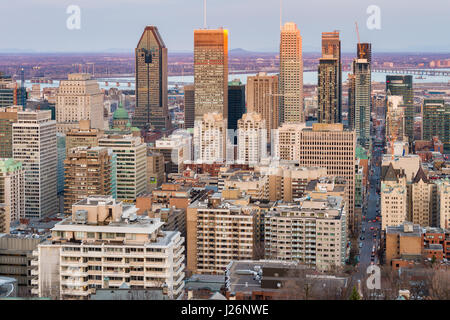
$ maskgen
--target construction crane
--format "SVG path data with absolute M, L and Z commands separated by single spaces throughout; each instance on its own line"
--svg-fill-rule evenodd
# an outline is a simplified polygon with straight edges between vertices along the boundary
M 358 59 L 362 57 L 360 56 L 365 56 L 365 52 L 362 51 L 364 50 L 362 44 L 361 46 L 359 31 L 358 24 L 355 20 L 356 30 L 357 38 L 358 42 L 358 46 L 359 52 Z

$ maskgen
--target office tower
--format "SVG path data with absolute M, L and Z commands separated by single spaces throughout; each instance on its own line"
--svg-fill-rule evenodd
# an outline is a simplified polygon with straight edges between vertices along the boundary
M 403 97 L 403 103 L 405 106 L 405 134 L 408 138 L 410 143 L 414 140 L 413 121 L 414 117 L 414 98 L 413 83 L 413 79 L 411 75 L 386 75 L 386 91 L 387 95 L 395 95 Z
M 299 159 L 299 150 L 301 133 L 305 126 L 306 125 L 300 125 L 289 123 L 284 123 L 276 130 L 275 130 L 272 138 L 273 142 L 272 150 L 272 155 L 277 158 L 281 160 L 293 161 Z
M 450 179 L 441 179 L 436 182 L 437 188 L 437 207 L 438 215 L 439 227 L 445 229 L 450 229 Z
M 228 129 L 237 130 L 238 126 L 238 120 L 242 118 L 243 114 L 245 114 L 246 110 L 245 85 L 243 85 L 239 79 L 229 82 L 228 89 Z
M 386 137 L 388 140 L 405 141 L 406 135 L 406 115 L 406 107 L 403 103 L 403 96 L 398 96 L 388 95 L 386 105 Z
M 24 172 L 22 167 L 22 163 L 11 158 L 8 159 L 4 158 L 0 158 L 0 205 L 6 206 L 10 215 L 9 222 L 14 222 L 24 217 L 24 191 L 25 193 L 24 184 Z
M 371 106 L 371 67 L 367 59 L 355 59 L 353 62 L 353 69 L 354 79 L 350 80 L 350 86 L 352 89 L 352 94 L 348 96 L 351 103 L 349 106 L 349 113 L 352 124 L 349 126 L 356 131 L 357 139 L 359 144 L 367 148 L 369 147 L 371 137 L 370 134 Z
M 26 107 L 27 95 L 26 89 L 22 84 L 18 87 L 17 82 L 12 80 L 11 76 L 7 76 L 0 72 L 0 107 L 6 107 L 18 105 L 22 106 L 24 108 Z
M 12 158 L 12 127 L 13 123 L 17 122 L 17 112 L 22 110 L 22 106 L 12 106 L 8 107 L 1 107 L 0 110 L 0 158 Z
M 184 161 L 191 160 L 192 139 L 191 135 L 183 134 L 173 134 L 168 137 L 164 137 L 155 141 L 155 146 L 150 148 L 150 150 L 156 152 L 161 153 L 164 157 L 164 172 L 168 174 L 171 173 L 180 173 L 184 170 L 183 165 Z
M 408 200 L 407 181 L 405 171 L 401 169 L 394 169 L 393 165 L 389 164 L 388 166 L 382 166 L 381 177 L 381 192 L 380 190 L 381 197 L 380 204 L 382 220 L 382 230 L 386 230 L 386 227 L 400 225 L 407 220 L 408 214 Z
M 147 192 L 150 192 L 155 189 L 160 187 L 165 181 L 164 155 L 161 153 L 155 152 L 148 148 L 147 149 Z
M 168 111 L 168 73 L 167 69 L 168 65 L 168 51 L 160 34 L 157 27 L 153 26 L 147 26 L 142 35 L 135 50 L 136 68 L 136 104 L 135 113 L 133 119 L 133 125 L 141 129 L 154 129 L 161 130 L 170 128 L 170 117 Z
M 353 74 L 348 74 L 348 106 L 348 128 L 352 130 L 355 130 L 355 108 L 356 80 L 356 76 Z
M 238 190 L 225 190 L 220 193 L 212 194 L 206 199 L 197 200 L 190 205 L 187 210 L 187 269 L 193 273 L 222 275 L 227 265 L 233 260 L 244 260 L 253 259 L 255 254 L 255 244 L 256 224 L 258 213 L 258 208 L 250 204 L 250 196 L 241 194 Z
M 355 171 L 356 159 L 355 155 L 356 145 L 356 136 L 355 131 L 344 130 L 343 124 L 325 124 L 315 123 L 312 128 L 302 129 L 299 142 L 299 165 L 305 167 L 323 167 L 327 169 L 327 173 L 332 176 L 341 177 L 346 181 L 347 185 L 348 215 L 348 227 L 354 232 L 356 232 L 360 221 L 360 217 L 354 214 L 355 203 L 354 199 L 355 189 Z
M 434 136 L 438 136 L 441 141 L 444 145 L 445 152 L 450 152 L 450 104 L 445 103 L 444 99 L 424 99 L 423 106 L 422 139 L 425 140 L 431 141 Z
M 24 169 L 25 189 L 25 218 L 41 218 L 45 216 L 57 213 L 58 209 L 57 196 L 57 152 L 56 129 L 56 122 L 51 120 L 51 111 L 18 111 L 18 121 L 13 124 L 13 159 L 21 161 Z
M 321 271 L 331 270 L 332 268 L 344 266 L 347 256 L 346 252 L 347 240 L 347 217 L 345 201 L 343 197 L 328 195 L 322 191 L 322 198 L 303 199 L 298 203 L 284 203 L 276 205 L 264 217 L 265 243 L 265 258 L 271 260 L 298 261 L 308 266 Z M 323 233 L 319 230 L 328 230 Z
M 116 178 L 112 174 L 114 164 L 112 151 L 108 148 L 96 147 L 78 147 L 68 150 L 67 158 L 64 162 L 65 176 L 64 203 L 64 213 L 67 215 L 71 213 L 73 204 L 87 197 L 95 195 L 109 195 L 113 196 L 113 184 Z
M 303 71 L 302 48 L 302 38 L 296 24 L 288 21 L 281 29 L 280 38 L 280 66 L 279 85 L 280 123 L 301 123 L 305 122 L 305 118 L 303 100 Z
M 91 79 L 91 74 L 83 74 L 68 74 L 68 80 L 61 80 L 56 99 L 56 110 L 57 132 L 64 134 L 71 129 L 77 127 L 80 120 L 90 120 L 92 128 L 100 129 L 104 129 L 104 121 L 103 94 L 99 87 L 98 81 Z
M 114 200 L 111 196 L 91 196 L 72 205 L 72 216 L 56 224 L 51 230 L 51 238 L 40 244 L 34 252 L 36 256 L 34 263 L 39 267 L 33 273 L 37 274 L 36 285 L 31 291 L 41 297 L 47 297 L 59 299 L 88 299 L 100 288 L 113 290 L 121 287 L 125 284 L 130 288 L 161 288 L 166 287 L 170 298 L 176 299 L 180 297 L 184 288 L 184 238 L 176 231 L 163 231 L 162 227 L 164 223 L 158 219 L 153 219 L 137 215 L 137 207 Z
M 188 85 L 184 86 L 184 117 L 185 115 L 184 129 L 189 129 L 194 128 L 195 114 L 195 96 L 194 85 Z
M 265 121 L 259 113 L 247 113 L 243 115 L 242 119 L 238 120 L 238 156 L 237 158 L 240 162 L 254 165 L 259 163 L 262 158 L 267 156 L 266 150 L 267 148 L 267 142 L 266 125 Z
M 339 31 L 335 31 L 333 32 L 322 32 L 322 56 L 319 61 L 318 80 L 318 123 L 342 123 L 342 72 L 341 49 L 341 43 L 339 37 Z
M 411 203 L 410 218 L 408 220 L 423 227 L 433 226 L 433 216 L 434 210 L 433 208 L 435 204 L 436 185 L 430 181 L 421 166 L 412 182 L 411 186 L 411 190 L 410 203 Z
M 266 72 L 261 72 L 254 76 L 248 76 L 247 79 L 246 93 L 247 99 L 247 112 L 255 112 L 260 114 L 265 121 L 267 130 L 267 142 L 271 144 L 272 130 L 278 129 L 279 123 L 279 91 L 278 75 L 273 75 L 269 76 Z
M 116 177 L 117 199 L 126 202 L 134 202 L 138 195 L 146 191 L 147 185 L 146 179 L 147 161 L 146 157 L 147 153 L 146 144 L 142 142 L 141 138 L 130 135 L 108 135 L 99 139 L 99 147 L 104 147 L 112 149 L 112 153 L 116 155 Z
M 72 129 L 66 133 L 66 154 L 71 149 L 79 146 L 94 147 L 98 146 L 98 142 L 99 138 L 103 137 L 103 131 L 97 129 L 91 128 L 90 124 L 90 120 L 81 120 L 78 126 Z
M 357 48 L 357 59 L 366 59 L 369 64 L 370 65 L 371 65 L 372 59 L 372 52 L 371 43 L 358 43 Z
M 64 191 L 64 161 L 66 158 L 66 138 L 65 134 L 57 133 L 57 156 L 58 160 L 57 165 L 57 191 L 58 195 L 61 195 Z
M 220 162 L 226 160 L 227 120 L 223 118 L 222 113 L 207 113 L 203 115 L 202 119 L 195 121 L 194 134 L 194 160 L 206 162 Z
M 200 29 L 194 31 L 194 69 L 195 103 L 195 119 L 202 119 L 204 114 L 213 112 L 222 114 L 224 119 L 228 119 L 228 30 L 224 29 Z

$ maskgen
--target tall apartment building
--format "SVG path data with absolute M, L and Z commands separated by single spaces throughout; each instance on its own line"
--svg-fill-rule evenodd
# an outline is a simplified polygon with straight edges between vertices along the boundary
M 386 103 L 386 138 L 392 140 L 394 139 L 398 141 L 405 141 L 407 137 L 406 134 L 406 107 L 403 103 L 403 97 L 401 96 L 388 95 Z
M 69 150 L 67 158 L 64 162 L 65 174 L 64 205 L 64 213 L 67 215 L 71 214 L 73 204 L 93 195 L 109 195 L 115 197 L 114 193 L 115 189 L 116 177 L 113 175 L 115 163 L 115 157 L 111 149 L 99 147 L 77 147 Z
M 194 91 L 195 86 L 193 85 L 188 85 L 184 86 L 184 129 L 189 129 L 194 128 L 195 114 L 195 89 Z
M 421 167 L 420 167 L 411 185 L 411 190 L 410 203 L 411 207 L 410 214 L 410 218 L 408 220 L 423 227 L 435 226 L 434 219 L 435 221 L 436 209 L 435 207 L 436 203 L 436 186 L 434 183 L 430 182 L 427 176 Z
M 344 130 L 343 124 L 325 124 L 315 123 L 312 128 L 306 128 L 301 131 L 299 147 L 299 165 L 305 167 L 322 167 L 327 169 L 328 176 L 342 177 L 347 183 L 348 207 L 348 226 L 355 232 L 361 217 L 354 214 L 355 175 L 356 159 L 355 153 L 356 147 L 356 136 L 355 131 Z
M 272 139 L 273 143 L 272 148 L 272 155 L 276 158 L 283 160 L 291 161 L 299 159 L 300 146 L 300 142 L 302 131 L 306 126 L 303 124 L 301 125 L 289 123 L 285 123 L 280 126 L 276 131 L 275 129 Z
M 267 155 L 267 144 L 266 123 L 261 114 L 255 113 L 247 113 L 242 116 L 242 119 L 238 120 L 238 150 L 237 161 L 254 165 L 259 163 L 261 159 Z
M 227 159 L 227 146 L 226 141 L 228 141 L 227 136 L 227 119 L 220 113 L 205 113 L 202 118 L 195 121 L 194 134 L 194 160 L 206 162 L 220 162 Z
M 22 163 L 11 158 L 8 159 L 0 158 L 0 204 L 4 206 L 4 210 L 6 210 L 10 213 L 9 221 L 13 222 L 25 217 L 24 196 L 25 191 L 24 186 L 24 171 L 22 165 Z
M 12 150 L 12 129 L 13 123 L 17 122 L 17 112 L 23 110 L 22 106 L 10 106 L 8 107 L 1 107 L 0 110 L 0 158 L 11 158 L 13 153 Z
M 357 139 L 358 143 L 363 146 L 369 147 L 371 136 L 370 137 L 371 103 L 371 66 L 367 59 L 362 59 L 358 58 L 353 61 L 353 66 L 354 82 L 351 88 L 355 88 L 349 97 L 351 103 L 349 106 L 349 126 L 356 131 Z
M 195 119 L 202 119 L 204 114 L 213 112 L 222 114 L 224 119 L 228 119 L 228 30 L 224 29 L 199 29 L 194 31 L 194 69 L 195 113 Z
M 57 132 L 66 134 L 69 130 L 77 127 L 80 120 L 90 120 L 93 128 L 100 129 L 104 129 L 104 120 L 103 95 L 96 80 L 91 79 L 91 74 L 68 74 L 68 80 L 61 80 L 56 99 L 56 110 Z
M 135 113 L 133 119 L 133 126 L 143 129 L 169 129 L 171 125 L 168 110 L 168 95 L 167 91 L 168 85 L 168 51 L 160 34 L 156 26 L 147 26 L 144 30 L 135 49 L 136 81 L 136 104 Z
M 268 75 L 264 72 L 261 72 L 256 75 L 247 77 L 246 95 L 247 99 L 247 112 L 255 112 L 260 114 L 265 121 L 267 130 L 267 142 L 271 144 L 272 131 L 278 128 L 280 119 L 279 114 L 279 90 L 278 75 Z
M 265 217 L 265 258 L 272 260 L 297 261 L 322 271 L 329 270 L 335 267 L 341 267 L 345 265 L 347 240 L 347 219 L 344 198 L 336 196 L 327 196 L 322 199 L 302 199 L 299 204 L 280 204 L 273 208 Z
M 78 128 L 73 128 L 66 133 L 66 154 L 71 149 L 77 147 L 85 146 L 86 147 L 97 147 L 99 138 L 103 137 L 103 131 L 95 128 L 91 128 L 90 124 L 90 120 L 81 120 L 79 123 Z
M 341 49 L 341 44 L 338 31 L 332 32 L 322 32 L 322 56 L 319 60 L 318 75 L 318 123 L 342 123 L 342 72 Z
M 146 157 L 147 153 L 147 148 L 145 143 L 143 143 L 140 137 L 135 137 L 131 135 L 109 135 L 99 139 L 99 147 L 103 147 L 110 148 L 116 156 L 116 173 L 117 199 L 126 202 L 134 202 L 138 195 L 146 191 L 147 186 L 146 179 L 147 161 Z
M 181 297 L 184 287 L 184 239 L 177 231 L 162 231 L 163 221 L 137 216 L 137 208 L 133 205 L 125 205 L 108 196 L 87 197 L 72 206 L 72 217 L 59 222 L 52 230 L 51 238 L 40 244 L 35 252 L 37 269 L 31 273 L 37 276 L 33 281 L 35 286 L 31 291 L 41 297 L 49 297 L 59 299 L 87 299 L 100 288 L 116 289 L 124 285 L 135 288 L 167 288 L 169 297 L 175 299 Z
M 386 230 L 386 227 L 402 225 L 401 224 L 408 219 L 408 199 L 407 180 L 403 169 L 394 169 L 394 165 L 390 164 L 387 166 L 382 166 L 380 195 L 381 195 L 380 205 L 382 221 L 382 230 Z
M 237 130 L 238 126 L 238 120 L 242 118 L 242 117 L 246 112 L 246 108 L 245 85 L 238 79 L 229 82 L 228 87 L 228 120 L 227 118 L 228 129 Z
M 403 96 L 403 103 L 405 107 L 405 134 L 408 138 L 411 143 L 414 139 L 414 132 L 413 128 L 414 120 L 414 98 L 413 83 L 413 79 L 411 75 L 386 75 L 386 94 L 389 95 Z
M 24 170 L 25 204 L 25 218 L 41 218 L 44 216 L 57 213 L 58 208 L 57 197 L 57 152 L 56 129 L 56 122 L 51 120 L 51 111 L 30 111 L 27 110 L 18 112 L 18 121 L 13 124 L 13 158 L 21 162 Z
M 431 141 L 434 136 L 438 136 L 444 145 L 444 149 L 448 152 L 450 152 L 450 104 L 445 103 L 444 99 L 424 99 L 422 111 L 423 111 L 422 131 L 422 139 Z
M 443 179 L 436 182 L 437 187 L 437 206 L 439 221 L 439 227 L 445 229 L 450 229 L 450 179 Z
M 222 274 L 229 263 L 234 260 L 238 260 L 253 259 L 255 252 L 255 240 L 257 213 L 257 207 L 250 205 L 250 197 L 243 195 L 237 190 L 225 190 L 220 193 L 216 193 L 206 199 L 197 200 L 188 207 L 187 214 L 187 269 L 193 273 L 208 274 Z
M 286 22 L 281 30 L 280 37 L 280 66 L 279 85 L 280 123 L 301 123 L 305 122 L 305 116 L 303 98 L 303 70 L 302 47 L 302 38 L 296 24 L 291 22 Z

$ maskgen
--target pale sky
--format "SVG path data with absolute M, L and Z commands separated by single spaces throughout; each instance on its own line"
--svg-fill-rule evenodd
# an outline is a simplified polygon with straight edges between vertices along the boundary
M 15 50 L 43 52 L 105 52 L 114 49 L 132 53 L 143 30 L 146 25 L 156 25 L 170 51 L 191 51 L 193 47 L 193 29 L 203 27 L 203 0 L 0 0 L 0 52 Z M 379 52 L 450 52 L 450 38 L 448 34 L 450 27 L 450 0 L 283 0 L 283 22 L 291 21 L 297 23 L 303 38 L 303 50 L 307 52 L 320 50 L 321 32 L 337 30 L 341 31 L 342 47 L 344 52 L 353 52 L 357 41 L 355 29 L 355 20 L 359 25 L 361 42 L 373 42 L 373 50 Z M 223 27 L 229 30 L 229 49 L 240 48 L 252 51 L 278 51 L 279 39 L 279 0 L 207 0 L 208 28 Z M 66 12 L 68 5 L 78 5 L 81 10 L 81 30 L 68 30 L 65 23 L 69 16 Z M 369 30 L 365 24 L 370 15 L 365 12 L 370 5 L 379 6 L 381 14 L 381 30 Z

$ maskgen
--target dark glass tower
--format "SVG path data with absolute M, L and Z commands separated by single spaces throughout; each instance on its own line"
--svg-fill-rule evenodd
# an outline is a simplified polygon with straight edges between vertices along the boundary
M 136 104 L 135 113 L 133 119 L 133 125 L 141 129 L 154 129 L 161 130 L 170 128 L 170 121 L 168 112 L 167 77 L 167 49 L 158 31 L 157 27 L 153 26 L 147 26 L 142 35 L 135 50 L 136 68 Z
M 413 80 L 411 75 L 386 75 L 386 89 L 387 95 L 393 95 L 402 96 L 406 111 L 405 112 L 405 135 L 409 137 L 409 142 L 412 143 L 414 136 L 413 124 L 414 122 L 414 101 Z
M 242 118 L 242 116 L 245 112 L 245 86 L 239 81 L 230 81 L 228 87 L 228 129 L 237 130 L 237 124 L 238 120 Z

